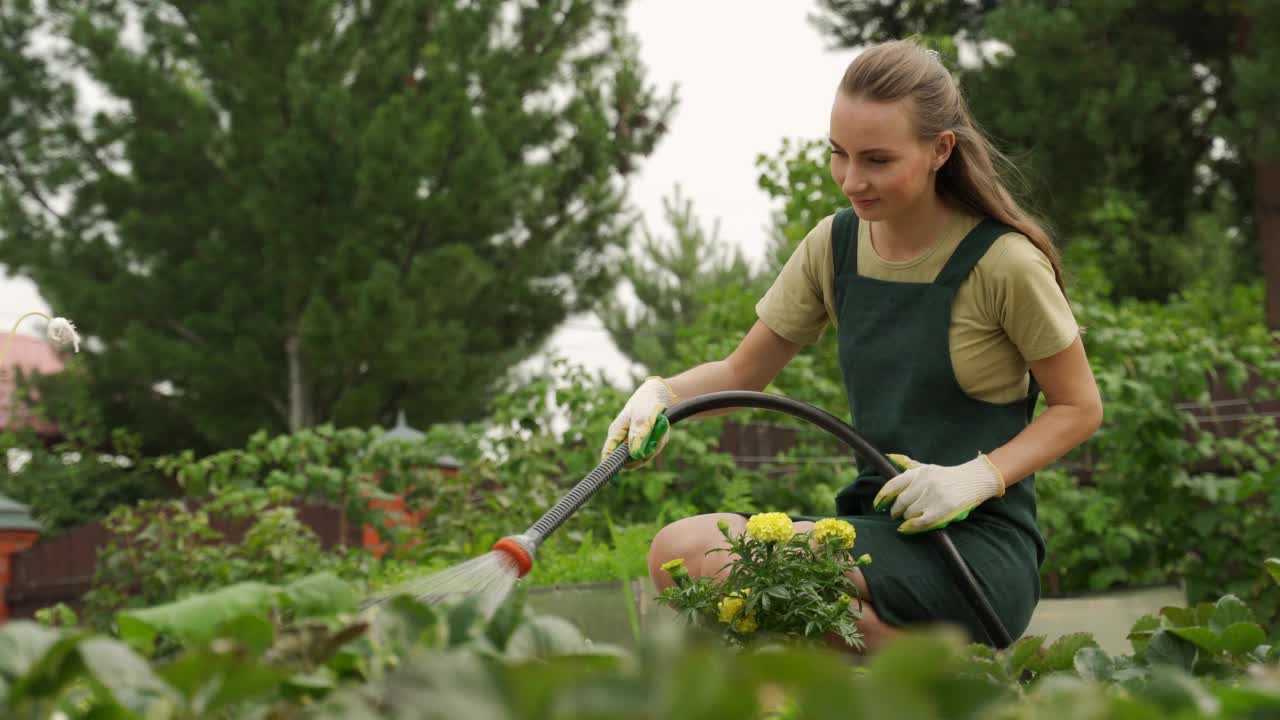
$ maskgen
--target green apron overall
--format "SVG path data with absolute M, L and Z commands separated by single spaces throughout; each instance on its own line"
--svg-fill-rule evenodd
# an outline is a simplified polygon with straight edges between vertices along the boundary
M 901 453 L 925 464 L 958 465 L 1005 444 L 1029 424 L 1039 390 L 1033 377 L 1028 397 L 1005 405 L 979 401 L 966 393 L 955 378 L 949 348 L 952 305 L 956 290 L 996 239 L 1013 229 L 986 218 L 964 238 L 932 284 L 892 282 L 859 276 L 857 268 L 858 218 L 850 208 L 836 214 L 832 236 L 835 270 L 835 305 L 838 316 L 838 356 L 855 427 L 881 453 Z M 912 535 L 897 532 L 901 521 L 873 509 L 873 500 L 884 479 L 865 466 L 854 481 L 836 494 L 836 515 L 854 524 L 857 534 L 853 554 L 870 553 L 874 562 L 863 569 L 874 606 L 883 620 L 896 626 L 946 621 L 964 626 L 976 642 L 993 643 L 928 533 Z M 990 499 L 946 529 L 1014 640 L 1026 630 L 1040 595 L 1039 570 L 1046 549 L 1036 523 L 1035 478 L 1029 477 L 1009 487 L 1003 497 Z

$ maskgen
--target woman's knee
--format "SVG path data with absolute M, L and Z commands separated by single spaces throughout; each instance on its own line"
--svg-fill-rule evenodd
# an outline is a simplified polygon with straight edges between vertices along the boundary
M 745 530 L 746 519 L 739 515 L 727 513 L 712 513 L 680 519 L 662 528 L 655 536 L 650 545 L 648 560 L 650 576 L 660 589 L 670 586 L 670 580 L 666 572 L 661 570 L 661 565 L 678 558 L 682 558 L 691 576 L 713 575 L 728 560 L 717 553 L 708 556 L 707 552 L 728 546 L 718 526 L 721 520 L 729 522 L 731 534 L 739 534 Z

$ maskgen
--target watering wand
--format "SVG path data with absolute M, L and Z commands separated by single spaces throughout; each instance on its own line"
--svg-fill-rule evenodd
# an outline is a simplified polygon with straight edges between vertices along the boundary
M 620 470 L 623 465 L 631 460 L 627 443 L 623 441 L 606 459 L 576 485 L 524 533 L 505 537 L 497 541 L 492 549 L 498 552 L 504 552 L 514 560 L 519 571 L 519 577 L 523 577 L 532 567 L 536 551 L 543 541 L 589 500 L 600 488 Z
M 820 408 L 775 394 L 750 391 L 724 391 L 700 395 L 677 403 L 664 412 L 670 425 L 704 412 L 730 408 L 752 408 L 778 411 L 809 422 L 828 432 L 851 448 L 887 480 L 899 474 L 898 468 L 848 424 Z M 630 460 L 628 446 L 624 441 L 585 478 L 580 481 L 533 525 L 522 534 L 504 537 L 492 546 L 495 552 L 503 553 L 513 559 L 521 578 L 531 569 L 537 548 Z M 951 569 L 960 588 L 981 620 L 996 647 L 1009 647 L 1013 640 L 945 529 L 928 532 Z

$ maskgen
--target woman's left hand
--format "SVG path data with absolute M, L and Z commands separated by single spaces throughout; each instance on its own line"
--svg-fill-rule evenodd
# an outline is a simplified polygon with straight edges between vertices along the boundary
M 923 465 L 903 455 L 889 455 L 890 459 L 906 470 L 883 484 L 874 501 L 876 510 L 882 510 L 892 502 L 890 513 L 893 518 L 905 518 L 898 531 L 905 533 L 917 533 L 942 528 L 954 521 L 964 519 L 970 511 L 991 497 L 1003 496 L 1005 489 L 1004 478 L 984 453 L 973 460 L 958 466 Z

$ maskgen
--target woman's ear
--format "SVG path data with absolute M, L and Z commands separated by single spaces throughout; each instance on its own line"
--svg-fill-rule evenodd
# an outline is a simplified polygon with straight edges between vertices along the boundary
M 955 146 L 956 138 L 954 131 L 946 130 L 937 135 L 933 144 L 933 159 L 932 170 L 936 172 L 946 163 Z

